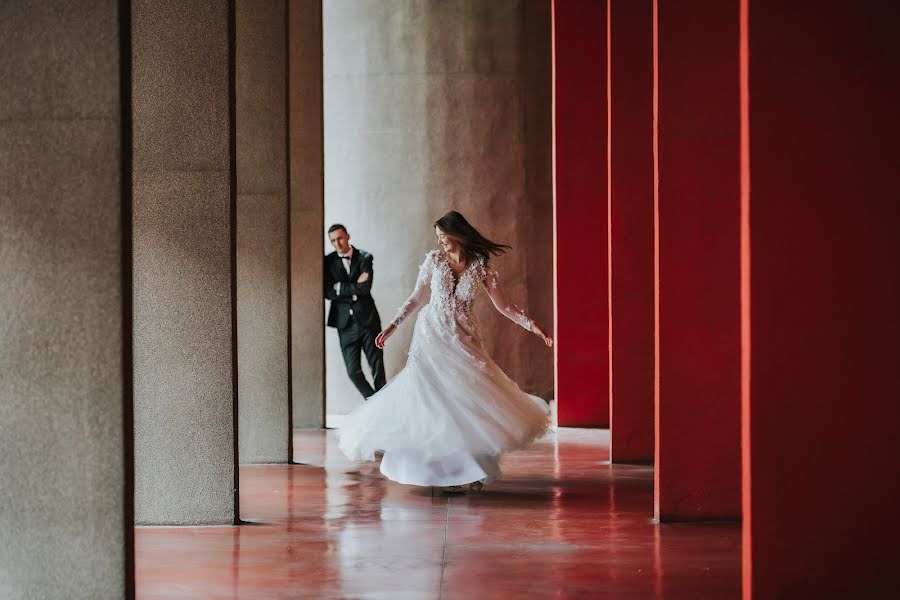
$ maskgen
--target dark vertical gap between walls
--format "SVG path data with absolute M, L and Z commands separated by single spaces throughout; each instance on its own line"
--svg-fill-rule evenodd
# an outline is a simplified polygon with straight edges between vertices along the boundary
M 120 178 L 121 281 L 120 286 L 122 318 L 121 325 L 122 413 L 123 483 L 124 598 L 133 600 L 135 595 L 134 500 L 134 416 L 133 329 L 133 209 L 133 172 L 132 79 L 131 0 L 119 0 L 118 14 L 119 22 Z
M 290 128 L 291 124 L 290 107 L 291 82 L 290 73 L 290 0 L 285 0 L 284 21 L 285 25 L 284 40 L 285 63 L 284 80 L 285 140 L 286 217 L 286 242 L 287 265 L 286 269 L 287 293 L 287 387 L 288 417 L 287 435 L 288 451 L 288 464 L 293 463 L 293 367 L 292 334 L 293 321 L 292 316 L 292 258 L 291 160 Z

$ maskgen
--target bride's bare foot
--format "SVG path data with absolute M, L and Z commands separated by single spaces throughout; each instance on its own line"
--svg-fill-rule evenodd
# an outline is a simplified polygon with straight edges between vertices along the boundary
M 480 481 L 476 481 L 469 484 L 468 485 L 470 490 L 473 491 L 478 492 L 480 491 L 484 488 L 484 484 Z

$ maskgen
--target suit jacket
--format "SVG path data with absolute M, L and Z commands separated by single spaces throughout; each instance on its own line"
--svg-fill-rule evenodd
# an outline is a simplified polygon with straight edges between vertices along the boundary
M 324 256 L 323 275 L 324 297 L 332 301 L 327 319 L 327 325 L 341 329 L 348 326 L 352 309 L 353 316 L 362 327 L 381 329 L 380 317 L 371 294 L 373 279 L 373 255 L 354 247 L 353 248 L 349 275 L 344 267 L 343 262 L 336 251 Z M 356 282 L 363 271 L 369 273 L 369 279 L 361 284 Z M 334 283 L 341 283 L 339 293 L 334 290 Z M 358 298 L 355 302 L 351 299 L 354 295 Z

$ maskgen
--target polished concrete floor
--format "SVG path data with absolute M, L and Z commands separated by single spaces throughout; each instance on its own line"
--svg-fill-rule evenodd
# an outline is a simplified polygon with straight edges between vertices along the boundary
M 248 524 L 240 527 L 180 528 L 139 528 L 136 533 L 137 595 L 140 600 L 194 598 L 443 599 L 684 598 L 712 599 L 740 597 L 740 528 L 736 525 L 653 525 L 651 467 L 608 464 L 608 431 L 563 428 L 527 450 L 504 458 L 505 477 L 479 493 L 445 495 L 431 489 L 402 486 L 383 479 L 374 463 L 351 464 L 337 451 L 333 432 L 316 431 L 295 433 L 295 460 L 301 464 L 290 466 L 247 466 L 240 468 L 241 515 Z

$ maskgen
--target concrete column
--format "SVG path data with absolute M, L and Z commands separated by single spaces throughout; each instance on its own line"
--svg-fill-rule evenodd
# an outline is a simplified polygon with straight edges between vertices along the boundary
M 609 314 L 607 107 L 607 9 L 605 0 L 574 0 L 554 2 L 555 188 L 557 340 L 558 414 L 559 424 L 573 426 L 605 426 L 609 424 Z
M 538 321 L 549 326 L 552 288 L 549 267 L 552 254 L 552 226 L 547 217 L 549 196 L 545 182 L 551 164 L 536 146 L 547 144 L 547 63 L 526 60 L 525 31 L 543 32 L 537 43 L 546 49 L 549 30 L 546 5 L 528 9 L 522 0 L 481 2 L 434 0 L 337 0 L 324 3 L 325 223 L 342 222 L 348 227 L 353 243 L 375 255 L 373 295 L 385 323 L 410 292 L 425 252 L 436 246 L 432 223 L 452 207 L 459 210 L 489 237 L 513 245 L 514 251 L 497 262 L 510 297 L 529 308 Z M 528 391 L 546 394 L 552 390 L 552 355 L 546 348 L 534 354 L 541 341 L 496 313 L 488 300 L 482 298 L 476 310 L 490 351 L 508 374 Z M 335 330 L 327 330 L 328 413 L 346 413 L 362 401 L 346 375 Z M 409 322 L 392 339 L 385 354 L 389 378 L 405 364 L 412 326 Z M 544 170 L 529 184 L 528 169 Z M 323 229 L 319 249 L 329 251 Z M 543 128 L 528 132 L 527 122 Z
M 550 0 L 527 0 L 523 3 L 525 32 L 520 41 L 524 64 L 525 90 L 525 157 L 527 210 L 520 216 L 529 228 L 525 230 L 528 239 L 540 240 L 545 245 L 548 235 L 552 241 L 553 205 L 553 176 L 552 47 L 552 8 Z M 541 324 L 551 331 L 553 327 L 554 295 L 547 290 L 548 284 L 552 289 L 554 262 L 529 251 L 526 276 L 525 302 Z M 554 361 L 544 345 L 528 343 L 521 350 L 527 352 L 525 360 L 530 367 L 518 373 L 520 385 L 545 399 L 555 398 Z M 521 241 L 518 250 L 523 250 Z
M 321 427 L 325 425 L 324 400 L 325 386 L 323 294 L 322 289 L 322 241 L 324 237 L 323 171 L 324 167 L 322 84 L 322 0 L 290 0 L 288 4 L 289 18 L 289 87 L 291 264 L 291 366 L 293 427 Z
M 237 204 L 237 275 L 239 418 L 239 458 L 242 463 L 288 462 L 291 449 L 289 382 L 288 229 L 286 89 L 286 6 L 284 0 L 238 0 L 235 5 L 236 35 L 236 98 Z
M 610 417 L 611 461 L 647 461 L 654 458 L 654 238 L 653 123 L 653 0 L 610 1 L 610 228 L 610 276 L 611 376 Z
M 0 454 L 0 598 L 120 598 L 133 596 L 132 477 L 130 426 L 130 315 L 122 292 L 128 285 L 128 250 L 130 194 L 127 166 L 129 112 L 122 85 L 128 81 L 127 16 L 119 12 L 122 3 L 107 0 L 78 3 L 25 1 L 0 4 L 0 197 Z
M 655 509 L 660 521 L 732 520 L 741 516 L 740 445 L 740 206 L 738 34 L 738 0 L 714 3 L 701 0 L 685 0 L 678 2 L 658 2 L 658 222 L 659 266 L 657 276 L 659 361 L 658 365 Z
M 745 391 L 744 484 L 744 557 L 744 598 L 889 598 L 896 594 L 896 541 L 900 535 L 896 514 L 900 499 L 896 454 L 899 388 L 900 340 L 900 293 L 897 183 L 900 89 L 900 46 L 897 35 L 900 9 L 896 3 L 868 1 L 858 3 L 752 0 L 744 34 L 749 50 L 749 112 L 744 114 L 750 152 L 743 172 L 749 203 L 746 235 L 749 239 L 749 335 L 743 344 L 750 372 Z
M 227 0 L 194 3 L 171 1 L 137 0 L 133 3 L 134 231 L 135 510 L 137 524 L 233 524 L 237 515 L 236 431 L 234 142 L 233 127 L 233 13 Z
M 610 224 L 610 305 L 612 393 L 610 397 L 610 456 L 613 461 L 653 461 L 654 364 L 653 251 L 654 237 L 653 216 L 653 0 L 636 0 L 627 2 L 610 2 L 609 28 L 610 38 Z

